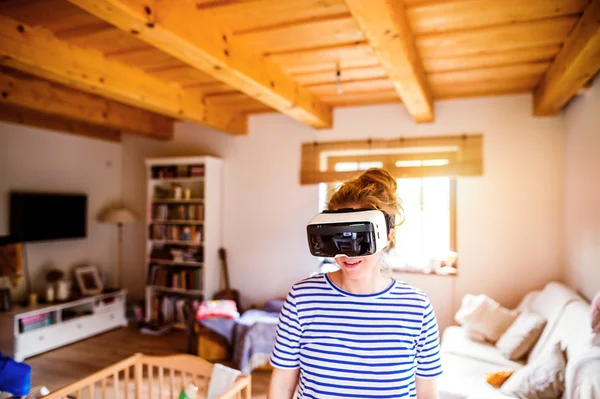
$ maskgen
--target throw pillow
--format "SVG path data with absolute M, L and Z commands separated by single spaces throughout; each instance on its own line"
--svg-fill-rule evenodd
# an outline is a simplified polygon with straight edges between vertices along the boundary
M 486 382 L 496 388 L 500 388 L 502 385 L 515 371 L 514 370 L 512 371 L 505 371 L 491 372 L 486 374 Z
M 517 318 L 500 338 L 496 343 L 496 348 L 506 357 L 511 360 L 519 360 L 527 354 L 535 344 L 539 338 L 546 324 L 546 320 L 540 316 L 532 312 L 524 310 Z
M 485 295 L 473 295 L 467 294 L 463 299 L 461 307 L 457 312 L 455 316 L 455 320 L 466 328 L 470 336 L 484 337 L 489 342 L 495 343 L 498 339 L 508 328 L 515 320 L 517 312 L 501 307 L 497 302 Z
M 501 392 L 505 394 L 514 396 L 521 399 L 560 399 L 565 389 L 565 377 L 566 361 L 564 353 L 559 342 L 552 347 L 533 362 L 518 370 L 502 385 Z

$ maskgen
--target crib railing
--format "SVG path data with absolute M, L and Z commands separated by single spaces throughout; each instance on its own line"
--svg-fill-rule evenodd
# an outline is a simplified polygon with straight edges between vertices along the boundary
M 199 357 L 188 355 L 160 356 L 148 356 L 141 354 L 137 354 L 51 393 L 43 398 L 46 399 L 177 399 L 182 389 L 191 383 L 198 387 L 199 398 L 205 398 L 212 372 L 213 364 Z M 232 387 L 217 399 L 251 399 L 251 377 L 243 376 L 237 379 Z

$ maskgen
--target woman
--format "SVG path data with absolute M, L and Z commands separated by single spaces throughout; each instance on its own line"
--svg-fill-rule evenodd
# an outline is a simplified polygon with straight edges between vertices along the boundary
M 341 270 L 312 277 L 295 284 L 287 298 L 280 317 L 276 342 L 270 362 L 274 368 L 269 389 L 269 399 L 291 399 L 299 383 L 298 398 L 403 398 L 438 399 L 435 377 L 441 374 L 438 327 L 433 309 L 427 297 L 423 292 L 404 283 L 381 274 L 381 251 L 370 256 L 354 257 L 338 256 L 334 259 Z M 357 178 L 348 181 L 329 199 L 328 210 L 335 210 L 345 208 L 368 208 L 381 210 L 393 221 L 402 210 L 396 195 L 397 181 L 384 169 L 370 169 Z M 394 228 L 389 231 L 388 242 L 393 240 Z

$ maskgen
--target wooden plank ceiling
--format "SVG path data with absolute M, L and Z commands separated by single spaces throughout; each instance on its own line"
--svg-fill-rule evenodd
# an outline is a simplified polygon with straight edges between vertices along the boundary
M 385 0 L 186 0 L 172 1 L 150 0 L 5 0 L 0 3 L 0 16 L 23 26 L 26 32 L 37 29 L 50 31 L 57 41 L 101 54 L 108 65 L 121 64 L 136 71 L 147 81 L 173 86 L 177 96 L 190 96 L 210 112 L 225 113 L 230 120 L 251 113 L 279 111 L 313 127 L 331 127 L 331 107 L 403 102 L 416 121 L 433 121 L 433 101 L 438 99 L 534 92 L 542 82 L 550 87 L 536 90 L 536 100 L 543 115 L 556 113 L 599 69 L 599 0 L 397 0 L 393 7 Z M 157 104 L 139 104 L 93 87 L 93 93 L 175 118 L 202 122 L 196 115 L 167 112 Z M 222 130 L 242 134 L 243 124 L 228 129 L 228 122 L 208 117 L 208 124 Z M 0 53 L 0 64 L 19 69 L 19 64 Z M 5 33 L 0 39 L 0 51 L 10 38 Z M 71 86 L 84 90 L 92 90 L 79 82 Z M 59 83 L 69 84 L 69 77 L 62 77 Z M 40 77 L 52 80 L 55 73 Z M 561 75 L 566 67 L 569 75 L 565 78 Z M 24 72 L 37 74 L 31 67 Z M 555 60 L 561 64 L 550 68 Z

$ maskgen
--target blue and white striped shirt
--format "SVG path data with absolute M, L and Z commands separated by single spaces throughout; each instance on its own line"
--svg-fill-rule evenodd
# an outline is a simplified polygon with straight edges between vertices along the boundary
M 271 358 L 271 363 L 274 367 L 284 369 L 300 369 L 299 398 L 416 398 L 416 386 L 415 375 L 421 378 L 432 378 L 441 375 L 438 327 L 434 311 L 426 295 L 421 291 L 403 282 L 395 281 L 384 291 L 374 294 L 353 294 L 336 287 L 326 274 L 306 279 L 294 285 L 285 302 L 280 316 L 276 341 Z

